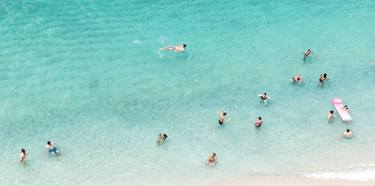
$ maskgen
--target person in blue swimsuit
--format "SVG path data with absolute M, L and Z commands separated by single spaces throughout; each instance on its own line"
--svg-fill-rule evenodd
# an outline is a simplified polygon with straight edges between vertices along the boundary
M 59 154 L 59 152 L 57 148 L 55 147 L 54 142 L 50 141 L 48 141 L 46 146 L 45 147 L 51 155 L 55 156 Z

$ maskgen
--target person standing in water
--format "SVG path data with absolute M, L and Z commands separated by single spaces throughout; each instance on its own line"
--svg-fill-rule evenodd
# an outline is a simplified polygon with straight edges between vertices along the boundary
M 292 81 L 293 83 L 302 84 L 303 81 L 301 75 L 298 74 L 296 75 L 292 78 Z
M 256 120 L 255 123 L 255 127 L 257 128 L 261 127 L 262 123 L 263 123 L 262 118 L 260 115 Z
M 226 117 L 227 113 L 224 111 L 220 111 L 219 116 L 219 117 L 218 121 L 219 125 L 223 125 L 226 119 Z
M 309 49 L 304 53 L 303 61 L 305 62 L 308 56 L 309 58 L 310 54 L 312 54 L 312 51 L 313 50 Z
M 324 82 L 329 80 L 327 73 L 323 73 L 325 74 L 321 74 L 319 80 L 319 81 L 321 88 L 324 84 Z
M 262 102 L 266 104 L 267 104 L 268 100 L 272 99 L 271 98 L 270 95 L 269 97 L 265 91 L 263 94 L 259 94 L 258 96 L 260 99 L 261 104 Z
M 216 154 L 217 153 L 211 153 L 213 154 L 209 156 L 208 159 L 208 163 L 206 163 L 210 166 L 216 165 L 218 161 Z
M 349 129 L 347 129 L 344 133 L 343 135 L 344 137 L 350 139 L 348 138 L 352 138 L 353 134 L 353 132 Z
M 47 145 L 45 147 L 51 155 L 55 156 L 59 155 L 59 150 L 58 152 L 57 146 L 56 148 L 54 142 L 50 141 L 47 141 Z
M 184 52 L 187 46 L 186 44 L 181 44 L 183 45 L 173 46 L 168 46 L 161 48 L 160 47 L 160 51 L 169 51 L 180 52 Z
M 157 145 L 160 145 L 164 143 L 168 136 L 166 136 L 168 135 L 164 133 L 160 133 L 159 136 L 158 140 L 157 141 Z
M 328 113 L 327 119 L 328 117 L 328 122 L 332 122 L 334 118 L 334 111 L 332 110 L 331 109 Z
M 27 157 L 27 155 L 25 149 L 22 148 L 20 153 L 19 156 L 19 161 L 22 163 L 26 163 Z

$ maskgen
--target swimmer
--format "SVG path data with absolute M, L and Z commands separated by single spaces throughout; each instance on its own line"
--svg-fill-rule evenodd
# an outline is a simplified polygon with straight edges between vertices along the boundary
M 307 58 L 311 53 L 312 55 L 312 51 L 313 50 L 309 49 L 304 53 L 303 61 L 305 62 Z
M 320 86 L 323 86 L 324 78 L 321 74 L 319 80 Z
M 50 141 L 47 141 L 47 145 L 45 147 L 51 155 L 55 156 L 59 155 L 59 151 L 58 150 L 55 146 L 54 142 Z
M 169 51 L 180 52 L 184 52 L 184 50 L 185 50 L 187 46 L 186 44 L 181 44 L 183 45 L 173 46 L 168 46 L 161 48 L 160 47 L 160 51 Z
M 226 120 L 226 115 L 228 114 L 224 111 L 220 111 L 219 116 L 219 121 L 218 119 L 219 125 L 223 125 L 225 120 Z
M 208 163 L 206 163 L 210 166 L 216 165 L 218 161 L 217 158 L 216 153 L 212 153 L 212 155 L 210 155 L 208 159 Z
M 319 81 L 321 88 L 324 84 L 324 81 L 330 80 L 329 79 L 327 75 L 327 73 L 323 73 L 325 74 L 321 74 L 319 80 Z
M 269 97 L 271 96 L 266 95 L 268 94 L 264 92 L 263 94 L 259 94 L 258 96 L 260 99 L 261 104 L 263 102 L 266 104 L 268 100 L 272 99 Z
M 25 163 L 27 159 L 27 155 L 25 149 L 21 149 L 21 151 L 19 155 L 19 160 L 21 163 Z
M 331 109 L 328 113 L 328 117 L 327 115 L 328 121 L 333 121 L 334 117 L 334 111 L 332 110 Z
M 343 136 L 346 138 L 352 138 L 353 134 L 353 132 L 349 129 L 348 129 L 344 132 Z
M 292 78 L 292 82 L 295 83 L 302 84 L 303 81 L 301 75 L 298 74 Z
M 349 110 L 348 106 L 346 105 L 344 105 L 342 109 L 344 111 L 348 112 Z
M 256 119 L 255 123 L 255 127 L 257 127 L 258 128 L 259 126 L 260 128 L 263 122 L 261 117 L 260 116 Z
M 160 145 L 164 143 L 168 136 L 166 135 L 168 134 L 161 133 L 160 132 L 159 137 L 157 141 L 157 145 Z

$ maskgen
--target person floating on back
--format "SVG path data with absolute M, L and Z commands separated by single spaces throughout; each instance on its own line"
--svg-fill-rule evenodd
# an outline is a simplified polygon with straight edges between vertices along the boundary
M 263 94 L 259 94 L 258 97 L 260 98 L 260 102 L 266 104 L 267 104 L 268 100 L 272 99 L 271 98 L 270 95 L 269 97 L 265 91 Z
M 55 142 L 49 141 L 47 141 L 47 145 L 45 147 L 52 156 L 56 156 L 60 154 L 59 150 L 57 148 L 54 143 Z
M 309 49 L 304 53 L 303 61 L 305 62 L 307 58 L 308 58 L 311 53 L 312 55 L 312 51 L 313 50 Z
M 324 83 L 324 82 L 329 80 L 327 73 L 323 73 L 325 74 L 321 74 L 319 80 L 320 86 L 323 87 Z
M 260 115 L 256 120 L 255 123 L 255 127 L 259 128 L 259 126 L 260 128 L 263 122 L 262 118 L 261 117 Z
M 216 165 L 218 161 L 216 154 L 217 153 L 212 153 L 212 155 L 210 155 L 208 159 L 208 163 L 206 163 L 210 166 Z
M 300 84 L 298 85 L 302 84 L 303 81 L 301 75 L 298 74 L 296 75 L 292 78 L 292 82 L 296 84 Z
M 27 159 L 27 155 L 25 149 L 22 148 L 20 153 L 19 156 L 19 160 L 21 163 L 25 163 Z
M 332 122 L 334 118 L 334 111 L 332 110 L 331 109 L 328 113 L 327 119 L 328 117 L 328 122 Z
M 159 136 L 158 140 L 157 141 L 157 145 L 160 145 L 164 143 L 168 136 L 166 136 L 168 135 L 164 133 L 160 133 Z
M 344 137 L 350 139 L 348 138 L 352 138 L 353 134 L 353 132 L 349 129 L 347 129 L 344 133 L 343 135 Z
M 219 116 L 219 117 L 218 121 L 219 125 L 223 125 L 226 120 L 226 115 L 228 114 L 224 111 L 220 111 Z
M 173 46 L 168 46 L 161 48 L 160 47 L 160 51 L 169 51 L 180 52 L 184 52 L 184 50 L 185 50 L 187 46 L 186 44 L 181 44 L 183 45 Z

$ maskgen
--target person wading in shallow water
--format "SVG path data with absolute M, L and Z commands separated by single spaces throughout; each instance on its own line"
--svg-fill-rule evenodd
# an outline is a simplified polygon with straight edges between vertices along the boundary
M 224 111 L 220 111 L 219 113 L 219 117 L 218 121 L 219 125 L 223 125 L 226 119 L 226 117 L 227 113 Z
M 259 118 L 258 116 L 255 122 L 255 127 L 259 128 L 260 126 L 261 128 L 262 122 L 263 124 L 262 117 L 259 116 Z
M 327 117 L 329 122 L 332 122 L 334 118 L 334 112 L 335 111 L 331 110 L 328 112 L 328 116 Z
M 344 133 L 343 135 L 344 137 L 350 139 L 348 138 L 352 138 L 353 134 L 353 132 L 349 129 L 347 129 Z
M 212 155 L 210 155 L 208 159 L 208 163 L 206 163 L 210 166 L 216 165 L 218 161 L 216 154 L 217 153 L 212 153 Z
M 267 103 L 271 98 L 265 91 L 263 94 L 259 94 L 258 96 L 260 99 L 260 103 L 264 102 L 262 103 L 266 104 L 267 104 Z
M 26 163 L 27 157 L 27 155 L 25 149 L 22 148 L 20 153 L 19 156 L 19 161 L 22 163 Z
M 160 145 L 164 143 L 168 136 L 166 136 L 168 135 L 164 133 L 160 133 L 159 136 L 158 140 L 157 141 L 157 145 Z

